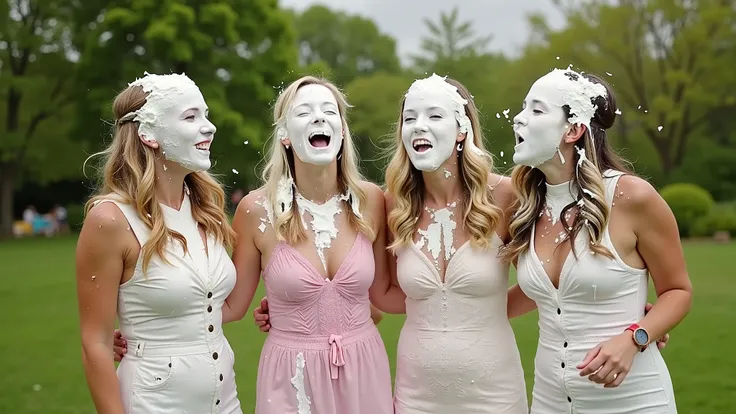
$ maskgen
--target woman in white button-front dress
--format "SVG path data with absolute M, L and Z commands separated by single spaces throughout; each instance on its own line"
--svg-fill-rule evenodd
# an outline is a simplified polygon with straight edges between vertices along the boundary
M 216 128 L 207 118 L 208 108 L 198 87 L 184 75 L 147 75 L 119 94 L 112 105 L 116 120 L 114 139 L 104 155 L 104 167 L 100 192 L 89 201 L 87 214 L 77 247 L 77 279 L 84 369 L 97 412 L 105 414 L 167 414 L 242 413 L 236 392 L 233 365 L 234 355 L 221 329 L 223 302 L 235 285 L 236 271 L 225 249 L 233 243 L 234 235 L 224 211 L 224 193 L 220 185 L 207 171 L 210 167 L 209 150 Z M 116 315 L 120 323 L 120 330 L 127 339 L 129 352 L 116 370 L 110 357 L 113 350 L 112 336 Z
M 553 70 L 534 83 L 523 103 L 523 110 L 513 119 L 516 142 L 514 160 L 518 165 L 511 176 L 519 199 L 510 227 L 512 239 L 503 253 L 508 258 L 517 262 L 518 285 L 510 294 L 527 299 L 514 301 L 516 309 L 510 309 L 510 318 L 537 306 L 539 311 L 539 336 L 531 413 L 637 414 L 677 412 L 670 374 L 657 346 L 649 343 L 669 331 L 685 317 L 691 302 L 691 287 L 674 218 L 668 206 L 651 185 L 627 171 L 609 144 L 606 132 L 613 124 L 618 112 L 612 90 L 597 77 L 568 70 Z M 643 311 L 648 295 L 648 273 L 652 276 L 658 299 L 646 316 Z

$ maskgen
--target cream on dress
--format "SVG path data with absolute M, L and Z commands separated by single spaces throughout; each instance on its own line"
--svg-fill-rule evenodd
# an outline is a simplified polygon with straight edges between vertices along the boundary
M 211 236 L 206 239 L 206 250 L 196 222 L 192 215 L 190 198 L 187 194 L 180 209 L 176 210 L 161 204 L 165 223 L 167 227 L 182 234 L 187 240 L 188 252 L 185 252 L 178 241 L 170 241 L 165 248 L 166 263 L 157 254 L 153 255 L 146 273 L 142 271 L 142 254 L 139 255 L 133 277 L 119 287 L 117 311 L 121 332 L 128 341 L 128 352 L 117 369 L 125 414 L 169 414 L 198 413 L 241 414 L 242 410 L 237 396 L 234 367 L 234 353 L 222 331 L 222 305 L 236 283 L 235 268 L 224 246 Z M 139 243 L 143 246 L 149 239 L 150 231 L 132 206 L 109 199 L 122 211 Z
M 531 412 L 535 414 L 560 413 L 610 414 L 672 414 L 677 412 L 671 379 L 666 364 L 656 345 L 649 346 L 644 352 L 636 355 L 630 372 L 618 388 L 606 388 L 579 375 L 577 367 L 588 351 L 600 343 L 624 331 L 629 325 L 642 319 L 648 292 L 648 270 L 634 268 L 624 263 L 611 242 L 609 231 L 606 226 L 601 243 L 613 253 L 614 259 L 590 254 L 587 233 L 581 231 L 576 239 L 577 259 L 570 253 L 563 265 L 557 290 L 553 285 L 537 256 L 532 242 L 529 251 L 520 257 L 517 273 L 519 285 L 526 295 L 537 303 L 539 314 L 539 339 L 535 362 L 535 379 Z M 608 206 L 612 206 L 617 182 L 622 173 L 608 170 L 604 175 Z M 558 191 L 569 191 L 566 185 L 556 185 L 549 189 L 551 196 Z
M 514 333 L 507 317 L 507 297 L 509 266 L 501 263 L 497 256 L 498 249 L 502 242 L 495 233 L 491 245 L 486 251 L 475 248 L 468 242 L 459 247 L 447 264 L 446 277 L 444 284 L 430 259 L 414 243 L 397 253 L 397 276 L 401 287 L 406 294 L 406 320 L 399 337 L 395 391 L 395 414 L 428 414 L 497 413 L 529 414 L 523 371 Z

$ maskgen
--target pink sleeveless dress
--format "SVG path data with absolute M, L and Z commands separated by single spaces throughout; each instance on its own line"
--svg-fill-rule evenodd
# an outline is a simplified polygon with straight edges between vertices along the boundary
M 373 281 L 375 268 L 372 244 L 359 233 L 351 249 L 332 280 L 325 279 L 302 254 L 284 242 L 277 244 L 263 273 L 269 304 L 271 327 L 260 356 L 255 414 L 393 414 L 390 368 L 386 351 L 381 337 L 370 316 L 369 288 Z

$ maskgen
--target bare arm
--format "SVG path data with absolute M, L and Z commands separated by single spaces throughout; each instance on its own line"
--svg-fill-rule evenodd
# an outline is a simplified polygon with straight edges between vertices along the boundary
M 369 205 L 377 235 L 373 245 L 376 269 L 373 283 L 369 291 L 371 302 L 375 307 L 386 313 L 401 314 L 405 313 L 405 301 L 406 297 L 396 281 L 396 265 L 395 256 L 386 249 L 390 239 L 387 237 L 386 218 L 386 206 L 383 192 L 375 184 L 365 183 L 364 188 L 367 194 Z
M 524 315 L 537 309 L 536 302 L 526 296 L 517 283 L 508 290 L 507 313 L 508 318 L 510 319 Z
M 500 238 L 507 244 L 510 240 L 510 235 L 508 229 L 511 215 L 515 198 L 513 189 L 513 185 L 509 177 L 504 177 L 490 173 L 489 182 L 494 183 L 493 190 L 494 199 L 503 212 L 502 218 L 498 225 L 496 230 Z M 521 289 L 517 283 L 508 290 L 507 303 L 507 315 L 509 319 L 521 316 L 534 310 L 537 308 L 536 304 L 532 299 L 528 298 Z M 514 260 L 513 267 L 517 266 L 518 261 Z
M 127 221 L 120 210 L 112 203 L 102 203 L 91 210 L 85 221 L 79 237 L 76 252 L 76 277 L 82 349 L 83 366 L 91 395 L 98 413 L 105 414 L 123 414 L 124 411 L 114 364 L 111 358 L 113 337 L 109 333 L 113 331 L 115 323 L 118 291 L 124 269 L 125 246 Z
M 223 323 L 241 320 L 246 313 L 253 299 L 260 279 L 261 269 L 261 254 L 255 243 L 254 235 L 260 224 L 259 217 L 265 217 L 265 210 L 255 202 L 258 192 L 252 192 L 242 199 L 237 208 L 233 221 L 233 228 L 236 233 L 236 241 L 232 257 L 237 273 L 236 285 L 226 300 L 223 309 Z
M 648 182 L 636 177 L 625 176 L 620 179 L 622 191 L 630 195 L 631 203 L 627 207 L 634 226 L 634 232 L 637 238 L 637 250 L 646 264 L 653 280 L 658 299 L 651 309 L 639 323 L 649 334 L 651 340 L 662 337 L 679 323 L 687 315 L 691 306 L 692 286 L 687 270 L 676 221 L 670 208 L 657 192 Z

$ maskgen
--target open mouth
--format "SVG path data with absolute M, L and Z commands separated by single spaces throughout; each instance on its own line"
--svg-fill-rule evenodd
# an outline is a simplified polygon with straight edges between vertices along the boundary
M 430 141 L 426 139 L 420 138 L 422 139 L 416 139 L 412 142 L 412 146 L 415 152 L 419 153 L 423 153 L 433 148 L 433 147 Z
M 516 137 L 517 145 L 518 145 L 524 142 L 524 138 L 521 136 L 517 134 L 516 133 Z
M 197 150 L 209 152 L 211 141 L 204 141 L 195 145 L 195 147 Z
M 324 131 L 315 131 L 310 134 L 308 138 L 309 143 L 312 147 L 317 148 L 325 148 L 329 146 L 331 139 L 331 133 Z

